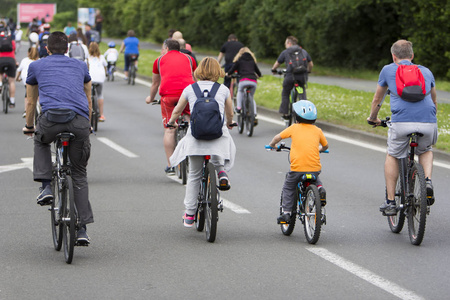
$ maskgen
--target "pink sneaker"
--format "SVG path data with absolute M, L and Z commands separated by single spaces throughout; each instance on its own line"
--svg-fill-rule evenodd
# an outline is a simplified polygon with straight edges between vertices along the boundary
M 194 215 L 189 215 L 185 213 L 183 217 L 183 223 L 185 227 L 189 228 L 193 226 L 194 225 L 194 221 L 195 221 Z

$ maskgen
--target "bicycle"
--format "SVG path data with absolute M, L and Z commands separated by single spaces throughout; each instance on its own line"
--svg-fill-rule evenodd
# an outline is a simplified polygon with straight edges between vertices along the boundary
M 424 237 L 426 221 L 426 217 L 430 212 L 426 189 L 426 184 L 424 172 L 422 165 L 415 161 L 415 149 L 418 145 L 417 138 L 424 135 L 419 132 L 413 132 L 407 136 L 410 138 L 408 157 L 398 159 L 399 170 L 399 174 L 396 185 L 395 192 L 395 200 L 397 208 L 397 214 L 392 216 L 387 216 L 388 223 L 390 228 L 393 233 L 400 233 L 404 225 L 405 218 L 408 218 L 408 230 L 410 241 L 413 245 L 420 245 Z M 390 119 L 388 116 L 385 120 L 381 120 L 381 125 L 375 123 L 368 120 L 368 125 L 387 127 Z
M 322 225 L 326 225 L 326 211 L 324 206 L 322 206 L 320 195 L 316 182 L 317 178 L 315 174 L 306 173 L 302 177 L 301 181 L 297 185 L 297 193 L 296 191 L 297 202 L 296 209 L 293 207 L 289 223 L 280 223 L 282 233 L 287 236 L 291 235 L 294 229 L 297 216 L 304 226 L 304 231 L 308 244 L 316 244 L 319 239 Z M 289 152 L 291 147 L 285 146 L 285 143 L 280 143 L 277 148 L 273 148 L 269 145 L 264 146 L 266 150 L 274 150 L 278 152 L 284 151 Z M 280 202 L 280 217 L 283 213 L 282 208 L 282 196 Z M 322 153 L 329 153 L 329 151 L 327 150 Z
M 252 136 L 255 124 L 255 110 L 253 98 L 251 91 L 249 87 L 244 87 L 244 98 L 242 102 L 242 106 L 241 111 L 238 115 L 238 131 L 241 135 L 244 131 L 244 127 L 247 129 L 246 134 L 250 137 Z M 234 79 L 241 77 L 236 73 L 229 76 Z M 235 100 L 235 107 L 237 107 L 237 100 Z M 235 88 L 237 91 L 237 84 Z
M 7 77 L 8 66 L 4 66 L 2 70 L 1 69 L 2 75 L 2 85 L 1 89 L 3 106 L 3 111 L 6 115 L 8 113 L 8 109 L 10 104 L 10 90 L 8 76 Z
M 300 100 L 307 100 L 306 92 L 307 84 L 306 82 L 304 85 L 298 80 L 294 78 L 294 86 L 290 94 L 290 101 L 288 109 L 288 114 L 289 118 L 285 120 L 285 126 L 288 127 L 294 123 L 296 118 L 292 108 L 292 104 Z M 284 74 L 285 77 L 286 75 L 286 69 L 282 69 L 284 70 L 277 70 L 276 73 L 280 75 Z
M 55 158 L 53 163 L 52 180 L 51 185 L 54 198 L 49 209 L 51 213 L 51 223 L 53 242 L 55 250 L 60 251 L 63 246 L 66 263 L 70 264 L 73 260 L 74 246 L 88 246 L 88 243 L 77 243 L 77 232 L 80 227 L 74 197 L 74 188 L 71 173 L 71 164 L 68 156 L 70 140 L 75 138 L 74 134 L 67 132 L 62 132 L 57 135 L 54 144 L 54 148 Z
M 130 57 L 130 66 L 128 80 L 128 84 L 132 84 L 133 85 L 135 84 L 135 80 L 137 68 L 136 67 L 136 63 L 138 59 L 138 54 L 131 54 Z
M 92 92 L 92 98 L 91 96 L 92 102 L 92 107 L 91 124 L 93 131 L 97 131 L 98 127 L 99 120 L 100 116 L 99 105 L 98 107 L 98 102 L 97 87 L 100 85 L 97 83 L 92 83 L 91 94 Z
M 109 81 L 114 81 L 114 73 L 116 69 L 116 62 L 108 62 L 108 66 L 107 70 L 108 68 L 107 76 L 108 74 L 107 79 Z
M 177 132 L 175 137 L 176 141 L 175 141 L 177 146 L 179 142 L 186 135 L 188 127 L 189 127 L 189 122 L 185 120 L 185 118 L 182 114 L 178 119 L 177 124 L 179 125 L 177 126 L 167 124 L 166 126 L 170 128 L 176 128 Z M 187 158 L 181 162 L 175 169 L 176 170 L 176 174 L 181 180 L 184 186 L 187 182 L 188 164 L 188 160 Z

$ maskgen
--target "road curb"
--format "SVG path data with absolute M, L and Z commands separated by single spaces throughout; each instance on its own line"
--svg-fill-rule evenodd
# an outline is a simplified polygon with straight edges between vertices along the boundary
M 345 137 L 350 138 L 354 140 L 361 141 L 384 147 L 387 145 L 387 137 L 374 134 L 353 129 L 343 126 L 329 123 L 323 121 L 317 120 L 315 124 L 324 131 Z M 276 119 L 281 119 L 278 111 L 259 106 L 257 106 L 258 114 L 262 114 L 265 116 L 270 117 Z M 450 154 L 438 149 L 433 149 L 434 158 L 437 160 L 448 162 L 450 163 Z

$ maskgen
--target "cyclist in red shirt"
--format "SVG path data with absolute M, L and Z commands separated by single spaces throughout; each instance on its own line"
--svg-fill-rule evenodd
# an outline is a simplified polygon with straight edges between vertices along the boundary
M 3 73 L 3 67 L 9 67 L 6 73 L 8 77 L 9 84 L 10 90 L 10 108 L 15 108 L 15 84 L 16 68 L 15 51 L 16 45 L 14 39 L 11 39 L 12 51 L 4 51 L 0 50 L 0 73 Z M 6 25 L 3 21 L 0 24 L 0 38 L 6 38 L 9 34 L 9 30 Z
M 174 39 L 169 39 L 164 42 L 163 46 L 162 55 L 154 61 L 153 68 L 152 85 L 150 90 L 150 94 L 146 99 L 146 104 L 153 103 L 159 87 L 159 93 L 161 97 L 161 106 L 162 122 L 164 126 L 164 132 L 163 142 L 168 165 L 164 171 L 169 175 L 175 175 L 175 168 L 171 166 L 169 158 L 173 154 L 175 147 L 175 139 L 176 129 L 165 127 L 170 119 L 172 112 L 178 101 L 184 89 L 189 85 L 194 83 L 193 72 L 196 68 L 196 62 L 190 56 L 180 52 L 180 45 L 178 41 Z M 190 115 L 189 109 L 187 106 L 182 114 Z

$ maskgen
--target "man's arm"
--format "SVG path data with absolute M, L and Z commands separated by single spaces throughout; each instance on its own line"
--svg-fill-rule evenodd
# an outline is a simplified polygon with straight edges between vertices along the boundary
M 146 99 L 146 103 L 149 104 L 154 101 L 156 95 L 161 81 L 161 77 L 160 74 L 157 74 L 153 73 L 152 80 L 152 84 L 150 90 L 150 96 L 147 96 Z
M 30 127 L 34 127 L 34 121 L 36 109 L 36 105 L 39 93 L 38 90 L 38 85 L 32 85 L 26 84 L 28 102 L 26 108 L 26 126 L 30 128 Z
M 307 69 L 310 74 L 312 72 L 313 64 L 314 66 L 312 59 L 309 63 L 308 61 Z
M 224 56 L 224 53 L 222 52 L 220 52 L 217 61 L 218 59 L 219 64 L 220 63 Z
M 227 127 L 230 129 L 233 128 L 229 126 L 233 123 L 233 103 L 231 97 L 231 95 L 229 95 L 225 102 L 225 111 L 227 123 Z
M 85 83 L 84 84 L 84 91 L 86 95 L 88 100 L 89 112 L 89 118 L 91 121 L 92 111 L 92 105 L 91 92 L 92 84 L 90 80 L 89 82 Z
M 431 93 L 431 97 L 434 104 L 435 104 L 436 108 L 436 110 L 438 105 L 437 100 L 437 95 L 435 87 L 432 87 L 430 93 Z
M 388 88 L 387 86 L 383 87 L 378 84 L 377 87 L 376 92 L 375 92 L 371 106 L 371 110 L 370 115 L 367 119 L 367 121 L 375 122 L 377 125 L 381 123 L 380 119 L 378 117 L 378 113 L 381 107 L 382 101 L 383 100 Z
M 274 74 L 273 70 L 276 70 L 280 65 L 281 64 L 277 61 L 275 61 L 274 65 L 272 67 L 272 71 Z

